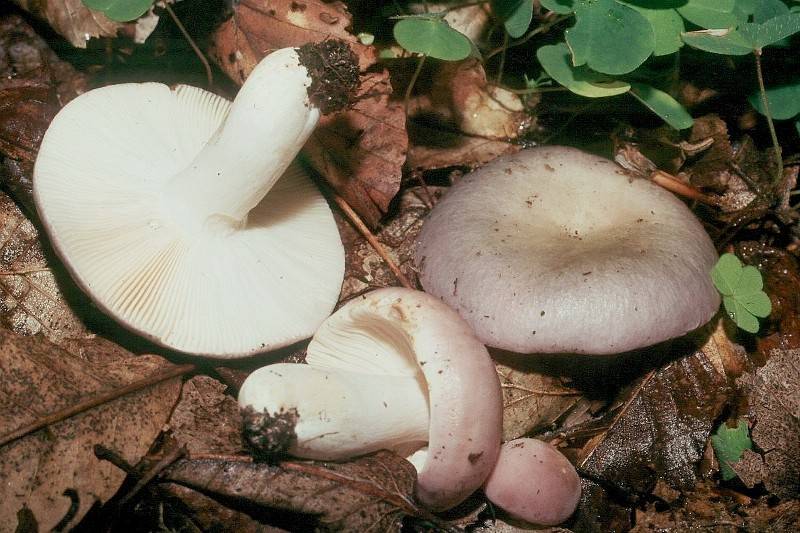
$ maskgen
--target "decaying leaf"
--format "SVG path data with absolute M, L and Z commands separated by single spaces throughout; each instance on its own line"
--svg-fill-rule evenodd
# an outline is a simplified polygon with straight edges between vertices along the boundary
M 751 434 L 753 442 L 761 452 L 761 465 L 752 454 L 731 466 L 736 472 L 747 473 L 753 482 L 760 473 L 760 479 L 770 492 L 782 498 L 796 498 L 800 496 L 800 350 L 773 351 L 765 366 L 741 377 L 738 382 L 748 394 L 749 417 L 752 425 Z
M 42 531 L 49 531 L 59 523 L 64 529 L 77 523 L 95 502 L 107 500 L 118 488 L 125 475 L 117 468 L 96 458 L 93 452 L 94 444 L 101 444 L 115 448 L 129 462 L 136 463 L 145 453 L 168 418 L 180 391 L 180 378 L 173 378 L 76 415 L 0 446 L 0 531 L 14 531 L 18 510 L 28 507 Z M 0 438 L 34 422 L 49 414 L 75 405 L 102 393 L 112 391 L 171 367 L 164 359 L 156 356 L 133 357 L 110 343 L 84 341 L 82 357 L 69 353 L 40 338 L 22 337 L 5 330 L 0 331 Z
M 500 378 L 503 395 L 504 412 L 503 417 L 503 440 L 507 441 L 523 436 L 554 422 L 566 413 L 582 399 L 581 392 L 566 386 L 560 377 L 542 373 L 524 361 L 524 355 L 514 358 L 495 358 L 497 372 Z
M 412 260 L 416 238 L 432 203 L 441 195 L 444 189 L 437 187 L 413 187 L 404 190 L 399 199 L 395 213 L 391 216 L 376 234 L 378 240 L 398 267 L 413 282 L 417 279 Z M 346 222 L 342 221 L 339 226 L 346 252 L 346 263 L 345 276 L 340 300 L 345 301 L 359 294 L 379 288 L 398 285 L 395 276 L 383 260 L 361 235 Z
M 392 91 L 388 73 L 384 72 L 363 74 L 355 103 L 349 110 L 342 113 L 323 117 L 305 147 L 304 152 L 316 170 L 325 177 L 328 181 L 369 226 L 376 227 L 382 216 L 388 211 L 390 203 L 399 190 L 408 145 L 404 109 L 400 103 L 390 98 Z
M 86 48 L 86 43 L 90 38 L 115 36 L 124 24 L 112 21 L 100 12 L 89 10 L 81 0 L 12 0 L 18 5 L 35 16 L 47 22 L 54 30 L 65 38 L 74 46 L 80 48 Z
M 225 393 L 225 385 L 208 376 L 200 375 L 192 378 L 183 385 L 180 400 L 170 418 L 169 423 L 173 437 L 191 453 L 199 453 L 225 455 L 234 455 L 244 452 L 241 440 L 241 419 L 238 404 L 233 397 Z
M 704 346 L 656 370 L 651 371 L 623 393 L 620 407 L 608 422 L 608 429 L 590 440 L 582 450 L 579 459 L 579 469 L 584 473 L 630 494 L 648 494 L 659 478 L 675 488 L 690 488 L 696 481 L 696 464 L 702 456 L 711 431 L 727 400 L 729 389 L 722 362 L 718 360 L 719 350 L 716 344 L 726 341 L 718 329 L 709 339 L 714 348 Z
M 283 462 L 274 466 L 262 463 L 207 460 L 181 460 L 164 472 L 163 479 L 201 491 L 216 498 L 235 499 L 245 505 L 271 508 L 310 515 L 315 524 L 308 524 L 308 529 L 356 531 L 399 531 L 401 518 L 405 515 L 419 515 L 424 513 L 411 502 L 416 475 L 410 463 L 390 452 L 381 452 L 348 463 L 311 463 Z
M 68 304 L 60 289 L 53 272 L 49 267 L 38 236 L 38 231 L 17 206 L 5 193 L 0 192 L 0 325 L 22 335 L 43 335 L 53 343 L 60 344 L 69 339 L 85 338 L 89 333 L 81 321 Z

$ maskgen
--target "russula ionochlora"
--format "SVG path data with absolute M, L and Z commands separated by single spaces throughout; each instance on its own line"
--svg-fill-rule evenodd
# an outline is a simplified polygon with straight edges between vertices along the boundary
M 576 510 L 581 494 L 581 481 L 575 469 L 565 456 L 552 446 L 539 440 L 530 438 L 521 438 L 503 443 L 495 467 L 482 488 L 487 498 L 514 518 L 533 524 L 546 525 L 556 525 L 566 520 Z
M 40 217 L 54 247 L 75 280 L 101 309 L 130 329 L 164 346 L 189 353 L 232 358 L 277 348 L 310 336 L 335 306 L 344 272 L 344 250 L 329 207 L 300 166 L 289 166 L 319 120 L 320 110 L 338 98 L 334 93 L 352 91 L 359 77 L 355 57 L 344 43 L 329 40 L 319 44 L 275 51 L 262 60 L 249 76 L 233 103 L 206 91 L 186 86 L 171 87 L 156 83 L 114 85 L 90 91 L 69 102 L 53 120 L 43 139 L 34 170 L 34 197 Z M 344 71 L 326 76 L 314 61 L 328 53 L 347 58 Z M 350 83 L 332 87 L 324 85 L 330 79 Z
M 423 292 L 388 287 L 351 300 L 325 321 L 309 343 L 305 364 L 272 364 L 253 372 L 240 388 L 239 403 L 246 413 L 245 422 L 247 438 L 258 446 L 275 451 L 273 437 L 284 443 L 286 452 L 299 457 L 326 460 L 341 460 L 383 449 L 408 452 L 427 443 L 428 449 L 418 471 L 417 499 L 435 511 L 453 507 L 482 485 L 493 466 L 501 443 L 502 399 L 497 373 L 487 351 L 461 317 L 437 299 Z
M 633 178 L 609 160 L 566 147 L 540 147 L 499 158 L 460 179 L 431 212 L 420 233 L 415 259 L 423 288 L 453 307 L 474 329 L 479 339 L 488 345 L 520 353 L 614 354 L 640 348 L 683 335 L 707 322 L 717 311 L 720 300 L 709 276 L 718 254 L 700 223 L 680 200 L 647 180 Z

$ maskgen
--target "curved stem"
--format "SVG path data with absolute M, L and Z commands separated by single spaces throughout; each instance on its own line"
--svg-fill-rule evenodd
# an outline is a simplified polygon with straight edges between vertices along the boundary
M 756 71 L 759 87 L 760 96 L 774 149 L 777 168 L 775 174 L 774 183 L 779 184 L 783 177 L 783 171 L 782 150 L 778 140 L 772 117 L 766 92 L 761 63 L 761 49 L 756 49 L 754 55 L 755 57 Z
M 206 75 L 209 88 L 213 86 L 213 75 L 212 70 L 208 61 L 180 20 L 176 15 L 168 3 L 164 2 L 164 8 L 170 16 L 204 67 Z
M 421 55 L 418 62 L 415 70 L 404 93 L 404 107 L 406 118 L 408 120 L 408 111 L 410 98 L 415 84 L 420 74 L 427 56 Z
M 496 48 L 488 53 L 486 55 L 484 60 L 487 61 L 496 54 L 501 52 L 506 48 L 518 46 L 525 43 L 532 38 L 537 35 L 545 32 L 555 25 L 567 19 L 571 15 L 564 15 L 566 16 L 555 17 L 550 21 L 539 26 L 530 31 L 518 40 L 513 41 L 507 46 L 503 46 Z

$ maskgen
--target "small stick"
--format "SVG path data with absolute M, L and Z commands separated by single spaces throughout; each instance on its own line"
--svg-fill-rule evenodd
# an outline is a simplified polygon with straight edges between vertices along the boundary
M 0 436 L 0 447 L 50 425 L 54 424 L 108 402 L 167 380 L 195 370 L 195 364 L 184 364 L 176 366 L 121 387 L 107 392 L 101 393 L 78 403 L 59 410 L 9 433 Z
M 176 446 L 171 450 L 154 465 L 146 471 L 131 490 L 122 498 L 118 501 L 118 507 L 122 507 L 125 505 L 141 492 L 142 489 L 160 474 L 179 459 L 185 456 L 187 453 L 185 446 Z
M 656 170 L 650 175 L 650 180 L 662 187 L 674 193 L 700 202 L 708 205 L 717 206 L 719 205 L 718 201 L 702 193 L 696 189 L 681 182 L 669 174 L 660 170 Z
M 326 184 L 326 186 L 334 200 L 347 217 L 386 263 L 403 287 L 411 289 L 416 289 L 390 257 L 375 236 L 364 223 L 358 215 L 346 201 L 346 200 L 333 191 Z
M 164 2 L 164 7 L 198 58 L 204 66 L 207 78 L 208 86 L 213 87 L 213 75 L 212 70 L 208 61 L 202 52 L 198 47 L 182 23 L 171 8 L 168 3 Z

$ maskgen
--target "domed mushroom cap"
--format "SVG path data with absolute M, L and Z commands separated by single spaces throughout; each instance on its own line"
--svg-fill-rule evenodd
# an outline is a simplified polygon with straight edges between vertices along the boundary
M 45 135 L 35 167 L 34 190 L 37 207 L 53 246 L 76 281 L 102 309 L 129 328 L 162 345 L 185 352 L 223 357 L 236 357 L 280 347 L 310 336 L 331 311 L 338 298 L 344 269 L 344 251 L 330 208 L 300 166 L 293 166 L 276 182 L 316 123 L 320 113 L 309 104 L 305 88 L 311 81 L 289 48 L 267 57 L 251 76 L 255 85 L 266 79 L 266 94 L 251 95 L 258 88 L 247 82 L 235 104 L 202 89 L 153 83 L 116 85 L 90 91 L 70 102 L 56 117 Z M 274 125 L 261 120 L 264 112 L 273 114 Z M 266 167 L 276 176 L 250 180 L 251 176 L 267 174 Z
M 555 353 L 612 354 L 640 348 L 682 335 L 707 322 L 719 308 L 719 298 L 709 274 L 718 256 L 710 239 L 690 210 L 670 193 L 645 180 L 631 178 L 614 162 L 567 147 L 542 147 L 497 159 L 460 180 L 432 211 L 421 232 L 415 258 L 423 287 L 453 307 L 471 324 L 479 338 L 488 345 L 521 353 Z
M 484 492 L 489 500 L 506 511 L 513 517 L 530 523 L 544 525 L 556 525 L 566 520 L 576 509 L 580 499 L 581 491 L 580 478 L 571 463 L 556 449 L 547 443 L 531 438 L 519 438 L 503 444 L 494 469 L 484 484 Z

